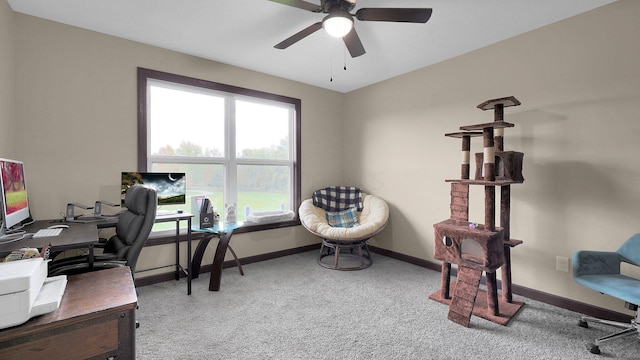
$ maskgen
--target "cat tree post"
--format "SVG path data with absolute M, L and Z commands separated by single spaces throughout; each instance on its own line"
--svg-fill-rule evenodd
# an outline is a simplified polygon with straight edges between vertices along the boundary
M 466 134 L 462 134 L 461 139 L 462 137 L 462 154 L 461 175 L 461 179 L 469 179 L 470 173 L 470 165 L 471 135 Z
M 510 184 L 506 184 L 500 186 L 500 226 L 504 231 L 504 252 L 505 262 L 501 269 L 502 296 L 506 302 L 513 303 L 512 286 L 511 261 L 511 248 L 523 243 L 523 241 L 511 239 L 510 230 L 510 208 L 511 188 Z M 507 168 L 515 168 L 513 179 L 519 182 L 525 181 L 520 174 L 518 177 L 515 173 L 521 172 L 522 154 L 514 152 L 504 153 L 504 128 L 496 128 L 494 136 L 494 147 L 496 153 L 501 153 L 512 156 L 505 156 L 505 160 L 510 160 L 512 164 L 507 164 Z M 484 111 L 494 109 L 494 123 L 504 122 L 504 110 L 505 106 L 517 106 L 521 104 L 515 97 L 501 98 L 503 99 L 490 100 L 479 105 L 478 108 Z M 502 164 L 504 169 L 505 164 Z
M 484 171 L 484 179 L 487 183 L 495 181 L 495 161 L 494 134 L 493 127 L 486 127 L 483 129 L 484 147 L 483 157 Z M 487 231 L 495 231 L 495 186 L 491 185 L 484 185 L 485 197 L 485 213 L 484 226 Z M 487 299 L 488 310 L 493 315 L 499 315 L 499 310 L 497 287 L 497 279 L 495 271 L 490 271 L 486 273 Z

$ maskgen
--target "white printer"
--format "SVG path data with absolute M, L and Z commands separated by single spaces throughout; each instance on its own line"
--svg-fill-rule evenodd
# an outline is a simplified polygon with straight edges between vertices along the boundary
M 0 330 L 24 323 L 32 317 L 55 311 L 59 306 L 67 284 L 66 275 L 47 278 L 47 261 L 40 257 L 0 263 Z

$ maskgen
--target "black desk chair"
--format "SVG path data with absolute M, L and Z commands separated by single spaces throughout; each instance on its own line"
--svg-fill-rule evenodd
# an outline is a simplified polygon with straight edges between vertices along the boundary
M 135 185 L 127 189 L 124 206 L 128 209 L 120 215 L 116 227 L 116 234 L 107 240 L 101 239 L 101 244 L 95 247 L 103 248 L 103 252 L 99 254 L 94 254 L 92 259 L 88 256 L 80 256 L 51 261 L 49 267 L 49 276 L 64 275 L 69 275 L 128 265 L 133 276 L 135 273 L 135 269 L 138 257 L 150 233 L 154 223 L 157 206 L 157 198 L 156 191 L 143 185 Z

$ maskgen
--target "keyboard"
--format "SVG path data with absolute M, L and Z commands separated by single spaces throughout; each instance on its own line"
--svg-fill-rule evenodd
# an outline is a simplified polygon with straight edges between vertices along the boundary
M 59 236 L 63 229 L 61 228 L 54 228 L 52 229 L 48 228 L 44 228 L 46 229 L 41 229 L 36 232 L 33 236 L 33 238 L 50 237 L 52 237 Z

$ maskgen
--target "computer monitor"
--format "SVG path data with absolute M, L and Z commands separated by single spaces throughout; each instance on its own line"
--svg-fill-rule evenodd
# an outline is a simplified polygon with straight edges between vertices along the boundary
M 14 160 L 4 159 L 0 159 L 1 187 L 2 214 L 3 224 L 1 231 L 4 233 L 15 226 L 31 221 L 31 217 L 27 192 L 23 162 Z
M 158 205 L 166 205 L 185 204 L 186 200 L 186 173 L 149 172 L 122 172 L 121 181 L 121 202 L 123 206 L 127 188 L 136 184 L 144 184 L 156 190 L 158 199 Z

